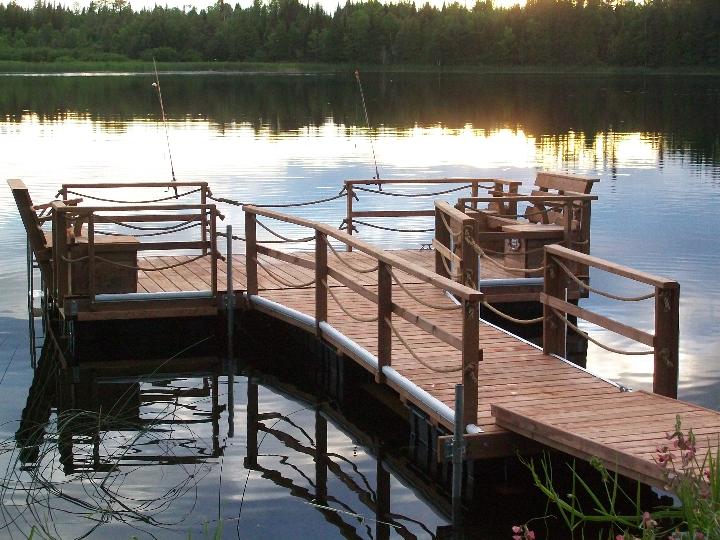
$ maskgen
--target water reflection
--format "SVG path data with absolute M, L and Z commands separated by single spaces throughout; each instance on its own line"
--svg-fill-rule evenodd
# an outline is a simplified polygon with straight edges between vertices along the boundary
M 70 538 L 92 533 L 111 538 L 125 538 L 138 533 L 155 537 L 198 535 L 233 537 L 342 536 L 348 538 L 434 538 L 444 524 L 448 501 L 441 489 L 433 488 L 408 466 L 408 462 L 386 452 L 382 436 L 361 430 L 321 396 L 257 372 L 250 378 L 225 375 L 217 359 L 196 357 L 164 361 L 101 361 L 86 363 L 71 371 L 62 370 L 54 349 L 49 344 L 43 347 L 14 438 L 3 443 L 2 461 L 6 471 L 3 528 L 8 534 L 27 533 L 33 526 L 50 538 Z M 416 476 L 435 502 L 422 501 L 413 492 Z M 231 410 L 239 412 L 237 431 Z M 236 388 L 237 404 L 227 384 Z

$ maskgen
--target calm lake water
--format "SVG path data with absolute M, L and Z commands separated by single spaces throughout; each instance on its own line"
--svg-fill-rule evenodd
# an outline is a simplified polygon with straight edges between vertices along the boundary
M 522 180 L 529 188 L 537 170 L 552 169 L 599 176 L 592 218 L 592 254 L 638 269 L 676 279 L 681 283 L 680 398 L 720 410 L 720 280 L 720 77 L 648 77 L 489 75 L 366 75 L 363 80 L 371 129 L 367 128 L 355 80 L 350 73 L 323 76 L 163 75 L 162 81 L 174 167 L 178 180 L 208 180 L 217 196 L 268 204 L 315 199 L 336 195 L 344 179 L 373 177 L 373 150 L 381 178 L 498 177 Z M 246 468 L 244 417 L 247 401 L 247 377 L 234 378 L 236 432 L 230 437 L 227 414 L 213 415 L 212 377 L 172 378 L 142 382 L 139 417 L 167 419 L 156 434 L 118 428 L 103 444 L 106 454 L 182 455 L 187 459 L 143 461 L 121 467 L 106 484 L 88 474 L 65 475 L 57 447 L 54 415 L 36 468 L 20 472 L 14 438 L 33 380 L 28 354 L 24 233 L 8 188 L 0 188 L 0 291 L 0 365 L 3 486 L 0 536 L 21 536 L 40 523 L 49 535 L 65 538 L 89 534 L 104 538 L 213 536 L 221 521 L 223 538 L 376 537 L 370 506 L 378 475 L 377 452 L 331 419 L 327 420 L 327 451 L 336 464 L 328 479 L 329 504 L 339 512 L 322 511 L 314 506 L 315 460 L 274 435 L 261 434 L 260 469 Z M 62 182 L 170 180 L 170 163 L 157 100 L 148 75 L 0 76 L 0 170 L 4 178 L 23 178 L 37 202 L 50 200 Z M 432 497 L 413 486 L 388 463 L 379 468 L 390 472 L 392 536 L 428 538 L 448 521 Z M 283 389 L 281 372 L 273 380 L 260 377 L 259 410 L 281 414 L 268 422 L 309 448 L 315 444 L 316 406 Z M 502 510 L 517 501 L 517 485 L 499 480 L 483 518 L 482 537 L 506 538 L 510 525 L 544 514 L 542 499 L 526 487 L 528 507 Z M 589 344 L 588 369 L 634 388 L 650 388 L 652 357 L 619 357 Z M 652 329 L 652 306 L 588 299 L 582 304 L 645 329 Z M 391 247 L 417 246 L 428 238 L 421 234 L 391 234 L 361 227 L 361 236 Z M 293 210 L 297 213 L 337 225 L 344 216 L 344 200 Z M 426 201 L 364 195 L 362 207 L 427 205 Z M 623 283 L 593 272 L 592 285 L 622 293 L 636 292 Z M 625 346 L 616 336 L 589 324 L 582 327 L 606 343 Z M 227 207 L 225 220 L 240 230 L 244 219 L 238 207 Z M 228 403 L 228 381 L 222 376 L 216 387 L 220 404 Z M 389 437 L 389 455 L 403 456 L 402 444 Z M 101 499 L 116 511 L 112 518 L 97 502 Z M 421 218 L 403 224 L 411 228 L 429 224 Z

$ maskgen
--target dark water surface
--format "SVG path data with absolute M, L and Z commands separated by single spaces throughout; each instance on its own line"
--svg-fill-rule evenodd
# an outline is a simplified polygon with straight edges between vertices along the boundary
M 375 75 L 363 79 L 372 130 L 367 130 L 354 78 L 348 76 L 167 75 L 162 80 L 173 161 L 178 180 L 208 180 L 217 196 L 270 204 L 320 198 L 337 194 L 343 179 L 373 176 L 373 147 L 382 178 L 497 177 L 522 180 L 530 187 L 537 169 L 555 169 L 600 176 L 592 219 L 592 254 L 635 268 L 677 279 L 681 284 L 680 398 L 720 410 L 719 260 L 720 249 L 720 78 L 490 75 Z M 236 429 L 230 438 L 227 411 L 218 415 L 213 408 L 212 377 L 189 376 L 146 381 L 132 391 L 142 396 L 134 417 L 167 420 L 156 432 L 118 427 L 103 439 L 104 455 L 186 456 L 171 463 L 156 459 L 125 464 L 105 482 L 86 474 L 66 475 L 55 437 L 60 431 L 53 413 L 37 467 L 26 473 L 16 470 L 14 439 L 33 379 L 28 358 L 24 232 L 8 189 L 0 188 L 0 292 L 0 424 L 6 480 L 2 491 L 1 536 L 28 534 L 33 524 L 42 524 L 50 535 L 64 538 L 90 534 L 102 538 L 160 537 L 212 536 L 222 521 L 222 536 L 243 538 L 376 537 L 368 504 L 377 481 L 377 451 L 327 417 L 328 449 L 341 473 L 329 475 L 330 506 L 351 514 L 322 512 L 314 505 L 315 460 L 274 435 L 262 436 L 260 469 L 246 468 L 244 417 L 247 401 L 247 377 L 234 378 Z M 0 177 L 24 179 L 37 202 L 53 198 L 61 182 L 169 180 L 167 145 L 151 76 L 122 76 L 0 77 Z M 396 517 L 390 535 L 429 537 L 447 522 L 437 499 L 420 493 L 386 463 L 390 476 L 391 508 Z M 260 377 L 260 411 L 281 413 L 270 421 L 305 447 L 314 447 L 318 408 Z M 589 345 L 588 369 L 635 388 L 651 387 L 652 357 L 621 357 Z M 499 508 L 518 499 L 511 480 L 494 486 L 510 493 L 487 507 L 485 537 L 504 537 L 510 525 L 544 513 L 540 498 L 512 515 Z M 652 329 L 652 306 L 588 299 L 582 304 L 645 329 Z M 361 227 L 360 236 L 387 246 L 417 246 L 428 239 L 422 234 L 394 235 Z M 293 211 L 335 225 L 344 217 L 344 200 Z M 427 201 L 363 195 L 362 208 L 426 206 Z M 594 286 L 628 294 L 636 291 L 599 273 L 591 275 Z M 583 329 L 607 343 L 625 346 L 616 336 L 590 324 Z M 401 456 L 403 445 L 384 432 L 373 436 Z M 225 220 L 240 230 L 243 220 L 239 208 L 227 207 Z M 227 379 L 221 376 L 216 386 L 219 404 L 228 404 Z M 123 519 L 110 518 L 97 501 L 117 509 L 127 505 Z M 115 384 L 122 395 L 124 382 L 103 380 L 103 390 Z M 428 223 L 420 217 L 403 225 L 419 227 Z M 138 522 L 138 515 L 153 516 L 156 522 Z M 25 504 L 28 488 L 35 504 Z

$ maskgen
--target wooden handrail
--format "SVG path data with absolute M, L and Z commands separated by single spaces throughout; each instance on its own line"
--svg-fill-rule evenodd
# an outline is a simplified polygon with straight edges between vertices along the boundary
M 122 211 L 143 211 L 147 210 L 158 211 L 191 210 L 208 209 L 212 208 L 220 215 L 216 208 L 216 204 L 152 204 L 135 204 L 133 205 L 99 206 L 64 206 L 56 209 L 56 211 L 69 213 L 86 214 L 99 212 Z
M 557 245 L 548 245 L 546 248 L 546 253 L 566 259 L 571 261 L 580 263 L 624 277 L 662 289 L 679 289 L 679 284 L 677 281 L 643 272 L 618 264 Z
M 285 214 L 265 208 L 260 208 L 250 205 L 244 205 L 243 210 L 247 214 L 258 215 L 312 229 L 358 250 L 376 259 L 412 276 L 463 299 L 477 301 L 482 299 L 482 293 L 443 277 L 388 252 L 326 224 L 309 220 L 296 216 Z
M 478 375 L 478 362 L 483 358 L 479 343 L 479 304 L 483 297 L 481 292 L 438 275 L 328 225 L 247 204 L 244 208 L 246 223 L 247 292 L 249 296 L 258 295 L 258 254 L 264 254 L 314 271 L 316 334 L 322 336 L 321 324 L 326 322 L 328 311 L 327 306 L 329 290 L 328 278 L 332 278 L 377 306 L 376 324 L 377 328 L 377 352 L 378 368 L 375 374 L 376 382 L 383 382 L 385 377 L 383 368 L 392 366 L 394 328 L 390 320 L 395 315 L 460 351 L 462 360 L 461 375 L 464 387 L 464 422 L 472 424 L 477 423 Z M 393 302 L 393 268 L 408 274 L 454 295 L 461 300 L 460 312 L 462 321 L 461 338 L 437 326 L 427 319 Z M 257 215 L 308 228 L 315 231 L 315 258 L 314 262 L 258 244 L 256 237 Z M 333 238 L 366 254 L 378 261 L 377 270 L 377 293 L 359 284 L 351 277 L 328 265 L 327 251 L 329 238 Z M 449 213 L 452 219 L 461 219 L 461 226 L 474 224 L 474 220 L 446 203 L 440 203 L 441 208 Z M 473 228 L 467 231 L 463 228 L 460 232 L 463 236 L 475 234 Z
M 565 355 L 565 326 L 559 323 L 555 315 L 555 311 L 575 316 L 635 341 L 653 348 L 654 361 L 653 378 L 653 392 L 672 398 L 677 398 L 679 351 L 679 282 L 652 275 L 557 245 L 547 245 L 545 249 L 544 291 L 539 298 L 544 307 L 543 322 L 543 350 L 549 354 Z M 567 302 L 564 297 L 566 275 L 561 260 L 575 263 L 583 268 L 592 267 L 651 286 L 655 289 L 648 297 L 654 299 L 655 322 L 654 335 Z M 637 296 L 634 300 L 644 299 Z
M 435 179 L 350 179 L 344 181 L 345 185 L 364 185 L 415 184 L 460 184 L 483 183 L 501 183 L 505 185 L 518 186 L 522 185 L 522 181 L 505 180 L 490 178 L 437 178 Z
M 546 196 L 534 195 L 525 195 L 519 194 L 517 195 L 508 195 L 488 197 L 466 197 L 458 198 L 458 205 L 463 206 L 467 203 L 498 202 L 555 202 L 562 203 L 576 201 L 591 201 L 598 200 L 598 196 L 594 195 L 585 195 L 581 194 L 575 195 L 550 195 Z
M 136 187 L 140 188 L 151 187 L 159 188 L 178 187 L 207 187 L 209 182 L 203 181 L 169 181 L 165 182 L 129 182 L 107 183 L 65 183 L 61 184 L 61 190 L 78 188 L 101 189 L 126 188 L 132 188 Z
M 210 284 L 212 296 L 217 296 L 217 263 L 219 258 L 216 235 L 216 220 L 218 216 L 222 217 L 213 204 L 130 205 L 110 206 L 67 207 L 62 201 L 53 201 L 52 206 L 53 232 L 53 262 L 56 276 L 53 290 L 58 305 L 63 306 L 66 296 L 77 296 L 76 291 L 72 291 L 72 284 L 70 266 L 74 264 L 70 255 L 67 229 L 73 221 L 78 222 L 87 221 L 87 255 L 80 259 L 87 259 L 88 277 L 88 287 L 87 296 L 92 304 L 97 293 L 95 274 L 95 268 L 98 262 L 98 245 L 95 237 L 97 223 L 112 223 L 113 221 L 136 222 L 199 221 L 202 225 L 200 240 L 158 241 L 141 242 L 134 245 L 134 250 L 138 251 L 200 250 L 202 255 L 211 256 L 210 275 Z M 176 213 L 154 214 L 115 214 L 107 215 L 100 212 L 141 212 L 143 211 L 163 211 Z M 138 266 L 130 264 L 129 269 Z M 113 264 L 105 260 L 105 264 Z

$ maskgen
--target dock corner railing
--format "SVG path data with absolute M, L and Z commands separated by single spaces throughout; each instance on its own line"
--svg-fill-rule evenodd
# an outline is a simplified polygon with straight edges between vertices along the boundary
M 668 397 L 677 398 L 679 363 L 679 298 L 680 286 L 678 282 L 639 271 L 557 245 L 545 246 L 544 292 L 540 296 L 543 307 L 543 350 L 549 354 L 565 355 L 567 328 L 571 329 L 597 345 L 611 352 L 626 355 L 654 355 L 653 392 Z M 566 287 L 573 285 L 617 301 L 634 302 L 654 299 L 654 333 L 635 328 L 568 302 L 565 298 Z M 578 265 L 591 267 L 653 287 L 649 293 L 632 297 L 614 294 L 591 287 L 576 275 L 572 267 Z M 581 330 L 566 317 L 569 315 L 582 319 L 651 348 L 640 350 L 623 350 L 606 345 Z
M 460 366 L 444 372 L 459 371 L 464 387 L 464 404 L 463 416 L 467 424 L 475 424 L 477 420 L 478 386 L 478 364 L 482 357 L 479 341 L 479 305 L 483 297 L 481 292 L 423 268 L 328 225 L 250 205 L 243 206 L 245 218 L 247 293 L 250 299 L 259 294 L 258 267 L 262 268 L 269 278 L 276 280 L 285 288 L 294 286 L 287 279 L 274 273 L 267 264 L 267 257 L 284 261 L 314 272 L 314 279 L 307 283 L 295 283 L 294 288 L 315 288 L 315 331 L 319 337 L 323 337 L 322 326 L 328 322 L 328 301 L 330 297 L 351 320 L 376 325 L 377 361 L 376 381 L 383 381 L 392 365 L 393 335 L 404 345 L 415 359 L 429 369 L 436 369 L 416 354 L 393 322 L 393 316 L 409 323 L 461 352 L 462 362 Z M 257 225 L 269 230 L 268 225 L 259 221 L 258 216 L 313 230 L 312 236 L 299 239 L 299 241 L 314 241 L 314 260 L 265 246 L 257 238 Z M 420 313 L 416 313 L 409 307 L 399 305 L 393 297 L 394 284 L 415 301 L 430 308 L 460 311 L 461 337 L 438 327 Z M 401 272 L 443 291 L 455 299 L 447 298 L 446 304 L 438 306 L 417 295 L 402 283 L 395 272 Z M 352 303 L 345 305 L 333 290 L 338 288 L 330 285 L 330 279 L 376 305 L 376 313 L 370 316 L 352 312 Z M 367 262 L 361 267 L 345 259 L 331 241 L 363 253 Z M 377 278 L 377 287 L 363 285 L 357 276 L 374 274 Z M 284 238 L 276 232 L 275 237 Z

